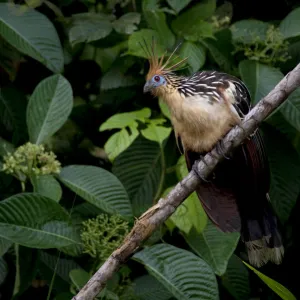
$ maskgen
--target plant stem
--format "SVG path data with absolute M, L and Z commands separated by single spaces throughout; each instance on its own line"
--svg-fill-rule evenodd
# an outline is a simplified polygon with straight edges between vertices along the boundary
M 166 168 L 166 164 L 165 160 L 164 149 L 162 145 L 160 145 L 161 153 L 161 169 L 162 167 L 161 173 L 159 185 L 155 196 L 153 200 L 154 203 L 152 204 L 155 204 L 159 198 L 162 192 L 165 176 Z
M 15 281 L 14 285 L 13 296 L 17 295 L 20 289 L 20 270 L 19 253 L 19 244 L 16 244 L 15 242 L 14 246 L 16 258 L 16 270 Z
M 22 192 L 25 192 L 26 191 L 25 182 L 23 181 L 21 181 L 21 186 Z

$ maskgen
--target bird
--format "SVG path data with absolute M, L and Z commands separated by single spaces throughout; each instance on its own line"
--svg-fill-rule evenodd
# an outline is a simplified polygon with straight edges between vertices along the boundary
M 143 89 L 144 93 L 150 92 L 154 97 L 159 97 L 165 102 L 169 109 L 177 143 L 185 157 L 187 167 L 189 171 L 193 170 L 198 174 L 194 162 L 202 158 L 216 146 L 222 151 L 222 139 L 232 127 L 239 125 L 251 108 L 251 96 L 246 86 L 238 77 L 219 71 L 200 71 L 188 76 L 178 75 L 178 69 L 184 65 L 187 58 L 178 60 L 176 54 L 179 44 L 165 62 L 166 53 L 160 57 L 156 54 L 155 45 L 153 41 L 150 47 L 145 43 L 144 51 L 147 55 L 150 66 L 146 78 L 146 82 Z M 245 245 L 249 263 L 256 267 L 260 267 L 269 262 L 280 264 L 285 253 L 279 228 L 279 223 L 271 205 L 269 193 L 270 185 L 270 171 L 266 149 L 261 131 L 258 129 L 249 137 L 228 157 L 218 164 L 212 175 L 198 185 L 196 192 L 206 213 L 211 221 L 223 232 L 239 232 L 242 241 Z

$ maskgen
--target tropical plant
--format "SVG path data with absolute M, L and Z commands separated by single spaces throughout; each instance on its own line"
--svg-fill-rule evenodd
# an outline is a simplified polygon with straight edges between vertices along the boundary
M 252 7 L 251 2 L 204 0 L 199 1 L 185 0 L 108 0 L 18 1 L 2 1 L 0 3 L 0 70 L 1 74 L 0 113 L 0 192 L 0 274 L 1 294 L 4 299 L 70 299 L 87 281 L 129 231 L 137 217 L 150 207 L 188 173 L 184 160 L 177 148 L 166 105 L 143 93 L 144 77 L 147 71 L 147 54 L 141 45 L 155 40 L 157 53 L 170 52 L 181 42 L 177 56 L 187 58 L 186 74 L 205 69 L 221 70 L 241 78 L 248 87 L 254 104 L 264 96 L 300 61 L 300 6 L 296 0 L 273 5 L 274 13 L 261 14 L 264 8 Z M 130 260 L 114 276 L 99 295 L 98 299 L 247 299 L 251 297 L 293 299 L 300 297 L 297 287 L 298 281 L 291 271 L 298 260 L 299 244 L 297 236 L 300 188 L 300 90 L 298 89 L 260 126 L 266 141 L 272 177 L 270 195 L 274 209 L 281 223 L 286 255 L 281 266 L 269 264 L 258 270 L 247 264 L 243 246 L 239 246 L 239 234 L 224 234 L 209 222 L 197 197 L 193 193 Z

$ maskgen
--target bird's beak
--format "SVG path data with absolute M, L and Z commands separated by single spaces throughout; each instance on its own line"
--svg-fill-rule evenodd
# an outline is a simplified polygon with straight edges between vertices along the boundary
M 145 85 L 144 84 L 143 92 L 146 93 L 150 91 L 153 87 L 152 84 L 147 81 Z

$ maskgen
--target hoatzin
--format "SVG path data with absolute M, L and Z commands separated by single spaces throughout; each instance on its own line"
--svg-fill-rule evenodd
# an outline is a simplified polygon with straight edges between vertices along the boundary
M 244 83 L 237 78 L 228 74 L 215 71 L 201 71 L 187 77 L 177 75 L 173 72 L 185 62 L 185 59 L 171 65 L 177 47 L 165 63 L 163 55 L 159 60 L 155 53 L 155 44 L 144 49 L 149 57 L 150 67 L 144 87 L 144 92 L 150 92 L 155 96 L 160 96 L 169 108 L 176 138 L 184 153 L 188 169 L 196 171 L 193 167 L 194 162 L 199 159 L 215 146 L 219 144 L 221 140 L 232 127 L 238 125 L 250 109 L 250 95 Z M 250 263 L 258 268 L 269 261 L 279 264 L 282 259 L 284 251 L 280 234 L 278 230 L 276 218 L 271 207 L 268 193 L 270 182 L 269 166 L 262 137 L 258 130 L 235 150 L 229 159 L 224 159 L 217 167 L 212 176 L 205 181 L 202 180 L 196 192 L 210 220 L 225 232 L 241 232 L 241 240 L 245 243 Z

